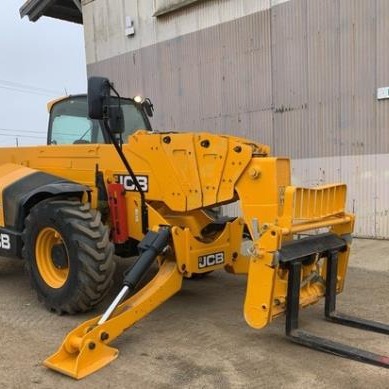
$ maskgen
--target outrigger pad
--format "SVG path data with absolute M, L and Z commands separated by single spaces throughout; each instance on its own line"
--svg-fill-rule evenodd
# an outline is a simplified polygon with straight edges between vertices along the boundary
M 76 379 L 81 379 L 95 372 L 105 366 L 118 357 L 119 351 L 115 348 L 109 346 L 102 343 L 92 342 L 86 342 L 79 353 L 71 353 L 65 352 L 62 348 L 55 354 L 45 360 L 44 365 L 49 368 Z

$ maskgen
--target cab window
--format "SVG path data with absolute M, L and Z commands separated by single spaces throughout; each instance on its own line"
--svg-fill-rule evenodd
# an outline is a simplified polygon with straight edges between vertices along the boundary
M 81 95 L 67 98 L 54 104 L 51 110 L 49 124 L 49 136 L 48 143 L 60 145 L 69 144 L 106 143 L 103 133 L 103 124 L 98 120 L 93 120 L 88 118 L 87 95 Z M 123 111 L 125 128 L 124 127 L 123 140 L 125 143 L 129 135 L 140 129 L 145 129 L 150 130 L 150 124 L 145 116 L 130 99 L 121 99 L 121 106 Z
M 54 144 L 58 145 L 71 144 L 104 143 L 104 138 L 99 123 L 87 117 L 87 101 L 86 96 L 82 96 L 78 97 L 72 97 L 59 102 L 54 105 L 50 113 L 49 132 L 49 144 Z
M 91 143 L 92 129 L 93 125 L 92 121 L 86 118 L 66 115 L 62 115 L 55 118 L 53 122 L 52 142 L 50 143 L 57 144 L 64 144 L 87 143 Z

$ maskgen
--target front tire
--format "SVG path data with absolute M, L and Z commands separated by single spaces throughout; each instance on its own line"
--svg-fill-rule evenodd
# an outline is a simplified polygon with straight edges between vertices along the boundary
M 109 229 L 101 223 L 100 213 L 95 210 L 91 210 L 89 204 L 83 204 L 77 200 L 71 201 L 56 199 L 50 199 L 41 202 L 34 206 L 26 219 L 23 235 L 23 257 L 26 262 L 26 269 L 39 300 L 50 310 L 59 313 L 74 313 L 88 311 L 105 297 L 111 285 L 115 267 L 113 256 L 114 246 L 109 240 Z

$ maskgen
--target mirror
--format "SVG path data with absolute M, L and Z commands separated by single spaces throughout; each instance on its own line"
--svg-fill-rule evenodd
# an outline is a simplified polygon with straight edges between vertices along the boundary
M 116 134 L 120 134 L 124 132 L 125 125 L 124 121 L 124 117 L 122 108 L 119 104 L 119 106 L 113 106 L 109 107 L 109 126 L 112 133 Z
M 91 119 L 95 119 L 102 120 L 106 116 L 108 112 L 105 112 L 105 107 L 109 106 L 110 87 L 110 83 L 108 79 L 103 77 L 90 77 L 88 80 L 88 114 Z

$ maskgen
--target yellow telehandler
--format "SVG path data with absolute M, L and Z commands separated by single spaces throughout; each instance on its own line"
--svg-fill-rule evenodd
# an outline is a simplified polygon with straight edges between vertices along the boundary
M 50 105 L 51 113 L 47 147 L 3 148 L 0 155 L 0 255 L 22 258 L 39 297 L 48 309 L 60 313 L 74 313 L 90 309 L 103 299 L 110 287 L 115 267 L 113 253 L 138 256 L 132 267 L 125 273 L 121 291 L 103 314 L 84 323 L 69 333 L 58 351 L 44 362 L 47 367 L 80 380 L 117 358 L 118 350 L 108 345 L 122 333 L 180 290 L 184 279 L 221 269 L 233 274 L 247 274 L 247 287 L 244 305 L 244 318 L 251 327 L 259 329 L 269 324 L 275 317 L 286 314 L 286 334 L 293 341 L 302 345 L 383 367 L 389 367 L 389 358 L 315 336 L 298 329 L 298 310 L 325 298 L 325 317 L 330 321 L 389 335 L 389 326 L 336 313 L 336 295 L 343 291 L 355 216 L 345 211 L 346 185 L 338 184 L 309 188 L 291 186 L 289 159 L 270 156 L 269 146 L 241 138 L 203 133 L 152 132 L 147 116 L 152 114 L 152 102 L 122 99 L 107 78 L 93 77 L 88 82 L 88 95 L 59 100 Z M 241 213 L 239 217 L 215 217 L 209 209 L 239 201 Z M 160 268 L 153 279 L 140 289 L 137 285 L 154 263 Z

